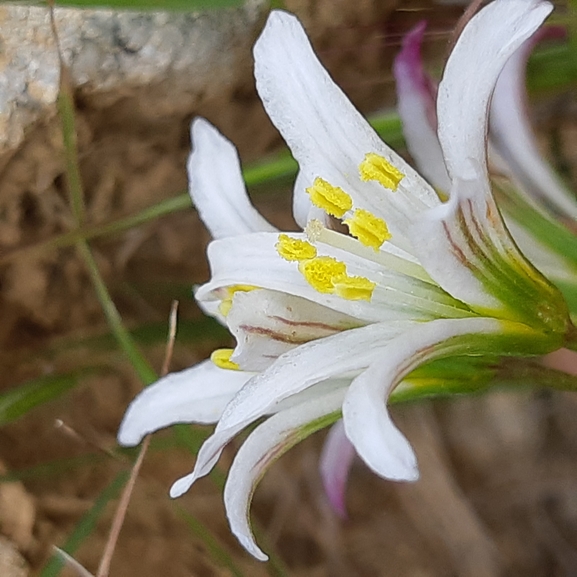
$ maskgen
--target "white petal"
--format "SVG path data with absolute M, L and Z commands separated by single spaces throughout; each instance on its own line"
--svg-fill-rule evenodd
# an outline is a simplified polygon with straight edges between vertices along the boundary
M 350 469 L 356 455 L 354 448 L 345 433 L 344 424 L 341 419 L 331 427 L 324 444 L 319 465 L 322 481 L 329 502 L 334 512 L 342 518 L 346 518 L 345 492 Z
M 225 445 L 243 428 L 270 411 L 283 400 L 304 390 L 319 382 L 367 367 L 379 356 L 387 342 L 415 323 L 403 322 L 388 322 L 354 329 L 305 344 L 281 356 L 269 369 L 253 378 L 234 398 L 225 410 L 213 434 L 201 447 L 193 473 L 182 478 L 171 487 L 171 496 L 176 497 L 187 491 L 196 479 L 205 475 L 214 467 Z
M 233 397 L 254 374 L 245 372 L 219 369 L 210 361 L 205 361 L 180 372 L 169 374 L 143 390 L 131 403 L 125 414 L 118 433 L 118 441 L 121 445 L 130 446 L 138 444 L 146 434 L 176 423 L 194 423 L 205 424 L 218 422 L 225 407 Z
M 527 59 L 535 43 L 535 39 L 531 38 L 522 45 L 508 61 L 498 79 L 490 108 L 490 133 L 491 143 L 495 145 L 500 156 L 507 162 L 512 176 L 517 182 L 530 196 L 546 205 L 550 205 L 560 214 L 573 219 L 577 219 L 577 204 L 574 198 L 562 184 L 540 153 L 530 125 L 526 100 L 525 81 L 525 70 Z
M 219 299 L 219 288 L 238 284 L 249 284 L 298 296 L 365 322 L 378 322 L 386 320 L 418 319 L 425 320 L 438 316 L 456 316 L 460 313 L 454 306 L 454 302 L 433 283 L 395 272 L 388 265 L 389 261 L 381 263 L 323 243 L 316 243 L 320 254 L 333 257 L 346 263 L 348 274 L 367 277 L 378 285 L 370 301 L 360 300 L 348 300 L 331 294 L 319 293 L 308 284 L 295 263 L 286 261 L 279 256 L 275 247 L 279 237 L 275 234 L 259 233 L 236 238 L 220 239 L 209 244 L 208 255 L 212 273 L 212 280 L 198 289 L 195 297 L 201 301 Z M 349 239 L 362 254 L 368 253 L 371 258 L 376 258 L 373 250 L 363 246 L 357 240 Z M 429 248 L 434 245 L 429 239 L 425 245 Z M 306 238 L 302 235 L 291 234 L 295 238 Z M 413 263 L 403 263 L 408 267 Z
M 496 0 L 479 12 L 466 26 L 449 58 L 439 89 L 437 102 L 438 132 L 451 182 L 450 201 L 443 206 L 433 209 L 412 227 L 410 233 L 414 248 L 423 266 L 434 280 L 450 294 L 477 309 L 497 315 L 506 314 L 503 307 L 488 291 L 487 284 L 499 282 L 492 266 L 496 253 L 511 270 L 511 263 L 527 272 L 526 279 L 518 274 L 513 282 L 525 283 L 525 288 L 540 280 L 516 247 L 504 225 L 491 193 L 486 162 L 486 144 L 485 139 L 489 101 L 500 71 L 513 53 L 537 28 L 550 11 L 552 5 L 538 0 Z M 500 281 L 507 282 L 506 275 L 500 273 Z
M 193 150 L 188 160 L 189 190 L 193 202 L 213 238 L 220 238 L 260 231 L 273 231 L 277 229 L 266 221 L 251 204 L 246 192 L 237 151 L 233 144 L 223 136 L 212 125 L 202 118 L 196 118 L 191 125 L 191 135 Z
M 460 341 L 457 336 L 475 334 L 491 334 L 503 332 L 502 323 L 493 319 L 479 318 L 438 320 L 415 327 L 395 339 L 387 346 L 378 360 L 352 382 L 343 405 L 343 416 L 346 433 L 359 455 L 376 474 L 394 480 L 415 481 L 418 477 L 416 458 L 410 444 L 393 423 L 386 408 L 386 401 L 391 392 L 409 372 L 426 361 L 452 354 L 475 354 L 466 338 Z
M 506 62 L 522 43 L 534 33 L 552 9 L 552 4 L 539 0 L 495 0 L 474 16 L 464 29 L 449 58 L 439 87 L 437 103 L 438 133 L 449 174 L 452 180 L 471 181 L 480 178 L 486 178 L 486 145 L 485 140 L 489 102 L 499 75 Z
M 276 291 L 262 290 L 235 293 L 232 306 L 226 320 L 230 331 L 235 337 L 237 344 L 231 360 L 239 364 L 243 370 L 260 371 L 264 370 L 282 354 L 306 342 L 331 335 L 344 330 L 361 326 L 358 320 L 304 299 Z
M 246 550 L 258 559 L 264 561 L 268 558 L 257 546 L 250 528 L 249 513 L 250 502 L 256 485 L 273 462 L 288 450 L 324 424 L 322 418 L 339 411 L 344 397 L 345 388 L 340 388 L 276 414 L 268 419 L 251 433 L 238 451 L 230 470 L 224 491 L 224 498 L 227 515 L 232 531 Z
M 435 107 L 436 101 L 436 90 L 431 80 L 424 71 L 421 53 L 421 47 L 427 23 L 421 22 L 404 37 L 402 49 L 396 57 L 393 69 L 396 83 L 397 101 L 397 109 L 403 125 L 403 132 L 408 149 L 421 174 L 438 189 L 444 191 L 450 191 L 450 183 L 437 134 L 437 123 Z
M 330 77 L 316 57 L 301 25 L 294 16 L 274 10 L 270 15 L 264 30 L 254 48 L 257 89 L 269 116 L 286 141 L 297 161 L 306 181 L 312 182 L 317 177 L 321 177 L 350 194 L 356 207 L 366 209 L 386 219 L 393 234 L 393 242 L 404 245 L 405 224 L 417 213 L 438 204 L 438 198 L 432 188 L 402 159 L 380 140 L 378 136 Z M 381 155 L 398 168 L 405 175 L 396 193 L 384 189 L 375 182 L 361 182 L 359 175 L 359 166 L 366 154 L 371 152 Z

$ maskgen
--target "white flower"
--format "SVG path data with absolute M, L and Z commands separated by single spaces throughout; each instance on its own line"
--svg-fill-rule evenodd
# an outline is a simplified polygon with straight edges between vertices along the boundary
M 257 87 L 267 112 L 287 142 L 300 167 L 295 187 L 295 216 L 304 233 L 280 233 L 258 215 L 247 200 L 235 147 L 205 121 L 197 118 L 192 125 L 193 152 L 189 164 L 191 195 L 214 238 L 207 251 L 213 278 L 195 292 L 201 307 L 225 323 L 237 339 L 235 351 L 215 351 L 211 361 L 165 378 L 140 394 L 128 409 L 118 436 L 122 444 L 137 444 L 143 435 L 174 422 L 218 422 L 212 436 L 202 446 L 193 472 L 173 484 L 171 496 L 179 496 L 215 465 L 224 447 L 242 428 L 266 416 L 242 444 L 230 469 L 224 496 L 231 529 L 246 549 L 259 559 L 267 559 L 252 538 L 247 512 L 255 485 L 271 462 L 306 436 L 343 416 L 345 434 L 366 464 L 380 476 L 397 480 L 416 480 L 419 474 L 412 447 L 390 419 L 385 401 L 396 386 L 411 387 L 411 371 L 428 361 L 458 356 L 542 354 L 561 347 L 571 326 L 563 298 L 521 255 L 504 227 L 490 191 L 486 163 L 485 136 L 488 103 L 500 70 L 513 52 L 540 25 L 552 7 L 546 2 L 526 0 L 496 0 L 469 22 L 449 60 L 438 98 L 439 137 L 450 183 L 450 201 L 442 204 L 433 188 L 379 139 L 318 62 L 298 20 L 285 12 L 273 12 L 254 50 Z M 336 218 L 349 228 L 349 236 L 329 228 Z

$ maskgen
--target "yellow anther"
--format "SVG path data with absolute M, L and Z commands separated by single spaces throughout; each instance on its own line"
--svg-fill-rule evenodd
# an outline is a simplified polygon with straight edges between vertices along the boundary
M 219 305 L 218 309 L 221 314 L 226 317 L 230 311 L 232 307 L 233 296 L 237 292 L 247 292 L 260 288 L 252 285 L 245 285 L 239 284 L 226 287 L 226 295 L 221 301 Z
M 361 180 L 366 181 L 377 181 L 385 187 L 390 189 L 396 191 L 400 182 L 405 175 L 383 157 L 374 153 L 367 153 L 359 168 Z
M 279 255 L 287 261 L 300 261 L 312 259 L 317 256 L 317 249 L 311 244 L 304 240 L 292 238 L 285 234 L 280 234 L 279 239 L 275 247 Z
M 239 365 L 233 361 L 230 360 L 230 358 L 233 353 L 233 349 L 218 349 L 213 351 L 210 358 L 213 363 L 218 367 L 223 369 L 234 370 L 239 370 Z
M 385 241 L 391 238 L 391 235 L 384 220 L 363 209 L 357 209 L 354 213 L 353 218 L 343 221 L 349 228 L 351 234 L 355 237 L 363 244 L 378 250 Z
M 312 186 L 306 189 L 312 203 L 316 206 L 322 209 L 329 214 L 338 218 L 342 218 L 346 212 L 352 208 L 352 199 L 347 193 L 340 188 L 332 185 L 328 182 L 318 176 L 314 181 Z
M 337 280 L 335 283 L 335 293 L 339 296 L 348 300 L 363 300 L 370 301 L 374 289 L 377 284 L 364 277 L 356 276 L 347 276 Z
M 324 256 L 305 261 L 299 262 L 299 270 L 303 275 L 309 284 L 316 290 L 321 293 L 333 293 L 335 280 L 340 278 L 346 276 L 346 265 L 332 257 Z

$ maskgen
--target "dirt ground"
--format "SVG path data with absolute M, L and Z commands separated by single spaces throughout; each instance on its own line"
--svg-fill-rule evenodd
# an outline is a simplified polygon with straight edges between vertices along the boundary
M 495 577 L 573 577 L 577 571 L 577 396 L 530 390 L 519 392 L 495 392 L 487 396 L 393 408 L 394 418 L 416 449 L 423 478 L 413 485 L 385 482 L 356 462 L 347 492 L 349 518 L 340 521 L 329 509 L 321 488 L 317 465 L 324 432 L 304 442 L 276 463 L 259 485 L 252 512 L 264 549 L 274 553 L 290 577 Z M 34 126 L 1 173 L 0 215 L 3 225 L 0 236 L 0 388 L 7 391 L 28 379 L 91 367 L 100 367 L 67 394 L 0 429 L 0 459 L 6 471 L 22 481 L 0 484 L 0 488 L 0 576 L 4 559 L 19 551 L 34 575 L 39 573 L 51 554 L 52 545 L 62 546 L 82 516 L 90 510 L 101 491 L 120 473 L 129 470 L 133 453 L 116 452 L 115 434 L 125 408 L 141 386 L 128 363 L 106 337 L 107 327 L 84 267 L 73 247 L 28 249 L 70 228 L 61 156 L 55 153 L 55 120 Z M 160 99 L 153 86 L 138 107 L 129 97 L 104 102 L 81 88 L 76 95 L 82 174 L 87 196 L 89 224 L 107 223 L 185 190 L 189 119 L 198 114 L 208 117 L 236 144 L 247 163 L 278 149 L 280 139 L 262 112 L 247 65 L 227 88 L 175 110 L 148 107 L 146 98 Z M 209 278 L 204 252 L 209 237 L 192 208 L 92 242 L 98 265 L 128 326 L 140 330 L 142 348 L 157 370 L 162 364 L 164 331 L 172 298 L 179 298 L 181 326 L 172 363 L 173 371 L 190 365 L 229 342 L 226 334 L 205 322 L 190 297 L 190 287 Z M 111 577 L 208 577 L 235 574 L 215 560 L 205 541 L 192 531 L 177 506 L 200 519 L 244 576 L 282 575 L 277 565 L 254 562 L 228 532 L 218 482 L 206 478 L 176 504 L 167 497 L 171 482 L 192 468 L 193 459 L 186 448 L 176 447 L 171 432 L 157 434 L 134 493 L 112 565 Z M 390 65 L 402 32 L 422 18 L 433 18 L 426 49 L 434 62 L 444 51 L 460 8 L 413 2 L 290 0 L 286 4 L 303 19 L 322 58 L 345 91 L 365 113 L 393 103 Z M 561 143 L 556 156 L 560 167 L 576 166 L 577 113 L 569 106 L 564 107 L 568 118 L 551 113 L 570 97 L 562 94 L 537 103 L 544 141 Z M 292 230 L 289 181 L 252 192 L 256 204 L 272 222 Z M 113 500 L 74 556 L 91 571 L 96 571 L 115 505 Z M 220 470 L 224 472 L 239 441 L 224 454 Z

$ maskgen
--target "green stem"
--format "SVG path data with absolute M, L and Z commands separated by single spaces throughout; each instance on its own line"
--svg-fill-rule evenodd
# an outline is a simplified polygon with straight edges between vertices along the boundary
M 108 290 L 101 276 L 97 265 L 86 241 L 80 241 L 77 245 L 79 251 L 86 265 L 94 287 L 103 310 L 111 330 L 121 348 L 127 356 L 144 385 L 152 384 L 158 378 L 155 372 L 138 348 L 129 332 L 124 325 L 121 317 L 114 303 L 110 297 Z

